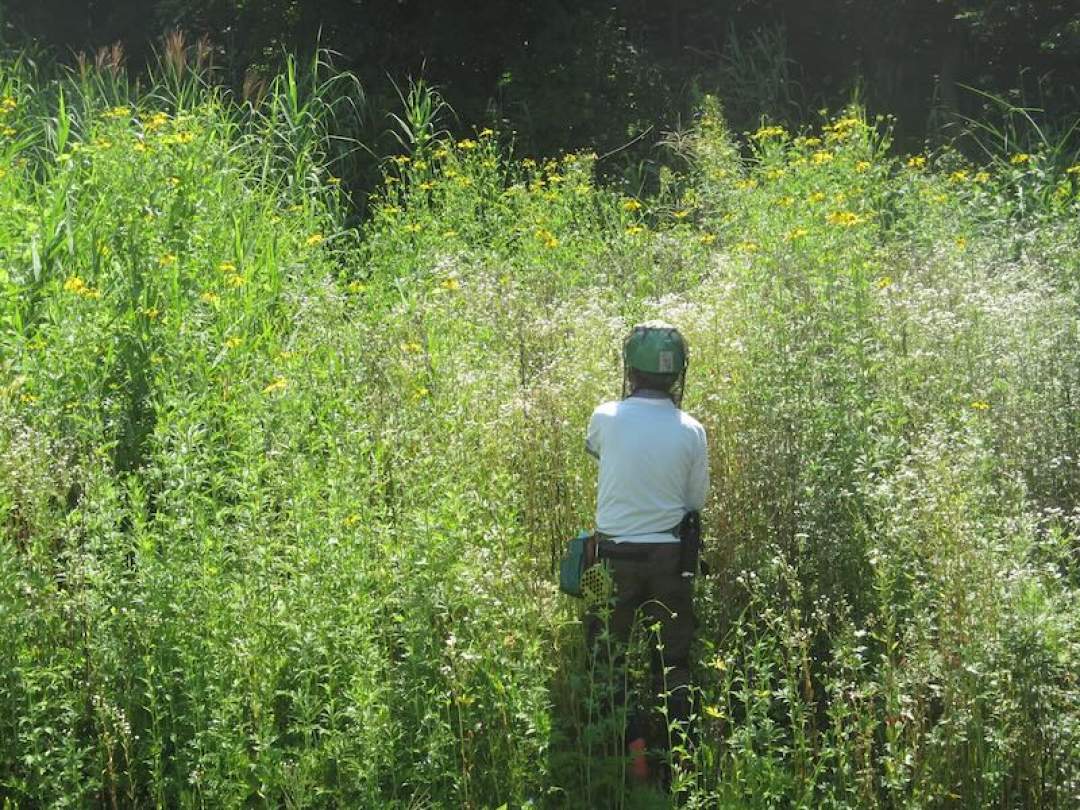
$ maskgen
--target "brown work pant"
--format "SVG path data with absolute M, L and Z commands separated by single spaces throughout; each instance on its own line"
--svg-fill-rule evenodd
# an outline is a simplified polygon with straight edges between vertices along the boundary
M 625 651 L 636 621 L 641 629 L 649 634 L 647 641 L 650 648 L 653 695 L 667 694 L 667 719 L 687 723 L 690 715 L 690 693 L 689 653 L 695 627 L 695 620 L 692 609 L 692 579 L 681 577 L 679 543 L 657 544 L 619 544 L 611 554 L 631 554 L 640 558 L 601 557 L 613 576 L 614 592 L 609 609 L 591 611 L 587 619 L 587 636 L 595 674 L 613 673 L 616 683 L 609 686 L 612 708 L 627 704 L 622 689 Z M 626 731 L 627 741 L 644 735 L 643 719 L 631 712 Z M 658 634 L 651 630 L 658 625 Z

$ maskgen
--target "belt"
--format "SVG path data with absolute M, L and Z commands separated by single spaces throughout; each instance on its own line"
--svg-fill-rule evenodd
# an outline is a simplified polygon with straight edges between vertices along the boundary
M 671 534 L 673 538 L 672 542 L 679 542 L 681 538 L 680 531 L 681 523 L 670 529 L 665 531 L 653 532 L 649 534 Z M 596 540 L 601 543 L 609 541 L 619 535 L 612 535 L 596 530 L 594 533 Z M 623 541 L 623 544 L 632 543 L 634 541 Z
M 650 550 L 647 546 L 652 544 L 615 543 L 609 540 L 600 540 L 597 544 L 596 550 L 597 558 L 638 561 L 643 561 L 648 558 Z
M 596 549 L 597 557 L 601 558 L 636 561 L 646 560 L 654 549 L 659 546 L 667 546 L 663 543 L 635 543 L 631 541 L 625 541 L 621 543 L 612 542 L 612 536 L 601 532 L 596 532 L 597 544 Z M 679 542 L 678 535 L 672 530 L 673 538 L 672 543 Z

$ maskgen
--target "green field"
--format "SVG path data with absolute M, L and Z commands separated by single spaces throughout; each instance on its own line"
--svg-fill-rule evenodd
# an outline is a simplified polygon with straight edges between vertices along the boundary
M 515 156 L 511 134 L 486 130 L 452 139 L 431 115 L 438 97 L 420 87 L 396 126 L 402 143 L 362 216 L 335 176 L 333 125 L 349 112 L 350 82 L 296 63 L 251 102 L 240 102 L 181 65 L 165 65 L 141 84 L 106 66 L 59 75 L 10 58 L 0 64 L 0 807 L 630 808 L 668 803 L 625 786 L 619 730 L 598 720 L 586 673 L 579 604 L 557 592 L 554 568 L 563 542 L 591 521 L 595 469 L 582 444 L 591 408 L 620 393 L 620 341 L 633 322 L 659 316 L 678 324 L 692 349 L 685 406 L 709 431 L 713 487 L 704 521 L 713 576 L 698 583 L 697 744 L 683 752 L 694 765 L 674 787 L 689 808 L 1076 808 L 1080 790 L 1080 163 L 1049 140 L 1018 153 L 1009 128 L 974 128 L 987 151 L 977 166 L 950 149 L 912 156 L 890 148 L 890 122 L 848 108 L 804 132 L 730 133 L 718 104 L 707 102 L 693 126 L 670 137 L 671 158 L 654 192 L 633 197 L 597 180 L 594 154 Z

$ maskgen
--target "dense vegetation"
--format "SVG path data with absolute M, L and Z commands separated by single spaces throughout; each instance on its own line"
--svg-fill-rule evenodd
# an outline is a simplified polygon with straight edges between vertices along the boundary
M 714 486 L 707 513 L 707 553 L 717 573 L 699 584 L 695 767 L 675 788 L 695 807 L 1073 807 L 1080 799 L 1080 565 L 1078 559 L 1080 325 L 1080 163 L 1052 138 L 1015 152 L 1022 115 L 978 134 L 990 158 L 974 166 L 955 153 L 896 154 L 889 122 L 850 108 L 798 133 L 770 124 L 737 141 L 716 102 L 706 101 L 694 126 L 669 138 L 672 160 L 653 196 L 631 197 L 596 183 L 593 154 L 515 159 L 506 134 L 484 129 L 453 140 L 440 129 L 438 96 L 414 84 L 396 130 L 401 142 L 357 230 L 331 164 L 328 128 L 357 96 L 348 79 L 295 62 L 248 105 L 208 84 L 176 53 L 139 86 L 108 65 L 54 77 L 17 58 L 0 63 L 0 687 L 0 793 L 5 806 L 622 807 L 649 799 L 625 790 L 616 732 L 592 721 L 577 604 L 556 593 L 552 563 L 564 538 L 589 522 L 594 469 L 582 450 L 583 425 L 594 403 L 619 393 L 618 341 L 633 321 L 658 314 L 680 325 L 692 349 L 687 406 L 709 429 Z

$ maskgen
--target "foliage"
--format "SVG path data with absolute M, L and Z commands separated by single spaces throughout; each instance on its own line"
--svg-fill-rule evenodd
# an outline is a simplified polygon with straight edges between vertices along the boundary
M 0 797 L 16 806 L 80 806 L 631 807 L 649 799 L 625 789 L 619 730 L 598 720 L 576 607 L 554 588 L 553 564 L 563 541 L 589 520 L 594 473 L 580 439 L 592 405 L 619 392 L 619 341 L 633 321 L 661 314 L 687 334 L 692 352 L 686 407 L 707 425 L 713 479 L 706 542 L 716 575 L 698 584 L 697 739 L 676 737 L 672 788 L 689 807 L 1073 807 L 1080 798 L 1077 410 L 1080 171 L 1061 151 L 1004 152 L 977 166 L 952 151 L 900 156 L 891 147 L 890 119 L 869 119 L 856 107 L 798 133 L 767 122 L 740 144 L 713 100 L 677 140 L 687 168 L 663 173 L 655 196 L 628 196 L 598 184 L 593 154 L 514 160 L 501 134 L 485 128 L 457 139 L 440 132 L 437 96 L 414 84 L 414 116 L 401 118 L 410 153 L 387 159 L 361 229 L 346 228 L 349 201 L 329 169 L 328 115 L 352 96 L 314 67 L 305 92 L 295 65 L 245 104 L 208 84 L 191 59 L 144 87 L 110 64 L 52 78 L 21 59 L 0 62 L 0 455 Z M 641 629 L 629 677 L 644 678 L 649 629 Z

